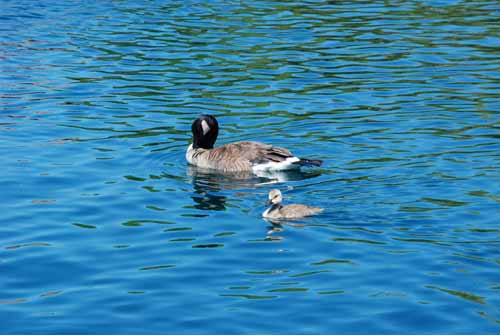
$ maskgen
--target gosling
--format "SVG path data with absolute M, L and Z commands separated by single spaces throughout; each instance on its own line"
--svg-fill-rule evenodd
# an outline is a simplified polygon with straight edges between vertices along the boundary
M 296 219 L 320 213 L 325 209 L 322 208 L 309 206 L 301 204 L 281 205 L 282 199 L 282 195 L 279 189 L 274 189 L 269 192 L 268 198 L 268 202 L 272 206 L 262 213 L 264 218 L 273 219 Z

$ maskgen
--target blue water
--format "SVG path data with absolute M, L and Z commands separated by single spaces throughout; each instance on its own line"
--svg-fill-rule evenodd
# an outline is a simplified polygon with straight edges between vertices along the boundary
M 496 1 L 185 1 L 56 1 L 0 0 L 0 321 L 2 334 L 145 334 L 492 334 L 500 332 L 500 75 L 499 38 L 500 4 Z M 207 174 L 187 167 L 183 154 L 190 141 L 190 124 L 201 112 L 217 115 L 221 128 L 219 144 L 240 140 L 259 140 L 286 147 L 301 156 L 324 160 L 324 166 L 285 176 L 285 182 L 256 177 Z M 286 201 L 325 207 L 321 215 L 273 227 L 261 218 L 267 191 L 280 187 Z

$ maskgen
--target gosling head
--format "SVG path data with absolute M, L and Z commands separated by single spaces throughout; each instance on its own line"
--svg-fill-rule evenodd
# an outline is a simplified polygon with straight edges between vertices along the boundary
M 268 204 L 275 205 L 277 205 L 281 203 L 282 201 L 282 195 L 279 189 L 274 189 L 270 191 L 268 195 Z

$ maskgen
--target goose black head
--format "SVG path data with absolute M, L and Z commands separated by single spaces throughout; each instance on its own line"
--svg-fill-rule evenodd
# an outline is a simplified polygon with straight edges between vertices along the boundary
M 218 123 L 214 116 L 205 114 L 200 116 L 192 123 L 193 143 L 193 149 L 201 148 L 206 149 L 211 149 L 213 148 L 217 138 L 219 129 Z

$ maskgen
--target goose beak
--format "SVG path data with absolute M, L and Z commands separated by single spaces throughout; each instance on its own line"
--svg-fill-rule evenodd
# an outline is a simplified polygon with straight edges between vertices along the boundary
M 268 206 L 272 205 L 272 201 L 270 200 L 268 200 L 265 202 L 265 206 Z

